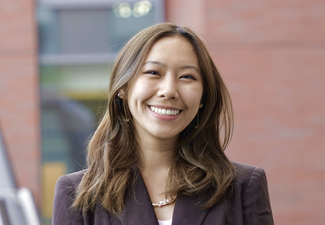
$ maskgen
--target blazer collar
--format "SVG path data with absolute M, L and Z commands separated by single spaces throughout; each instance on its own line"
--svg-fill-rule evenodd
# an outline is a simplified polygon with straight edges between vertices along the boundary
M 136 170 L 136 178 L 135 183 L 131 189 L 127 195 L 125 205 L 122 213 L 122 217 L 121 221 L 123 225 L 132 225 L 147 224 L 158 225 L 158 221 L 152 205 L 151 200 L 144 182 L 140 172 Z
M 172 224 L 175 225 L 201 225 L 208 211 L 203 209 L 202 206 L 209 198 L 210 194 L 208 193 L 204 195 L 184 196 L 184 195 L 177 198 L 173 214 L 173 219 Z
M 123 225 L 134 225 L 143 224 L 158 225 L 158 221 L 153 207 L 146 187 L 142 177 L 139 171 L 136 172 L 137 178 L 133 187 L 133 191 L 129 192 L 126 198 L 126 202 L 121 216 L 121 221 Z M 203 221 L 206 215 L 208 210 L 203 210 L 201 206 L 211 197 L 211 192 L 207 192 L 205 195 L 185 196 L 179 196 L 176 200 L 173 216 L 172 225 L 200 225 Z

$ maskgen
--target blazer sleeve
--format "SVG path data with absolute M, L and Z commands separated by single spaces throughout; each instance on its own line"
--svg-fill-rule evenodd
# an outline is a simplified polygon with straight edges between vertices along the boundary
M 53 204 L 52 225 L 79 225 L 84 224 L 82 214 L 77 212 L 77 211 L 70 208 L 73 202 L 75 195 L 75 188 L 69 177 L 65 175 L 66 176 L 61 176 L 58 180 L 55 187 L 55 192 Z
M 264 171 L 262 168 L 256 167 L 253 172 L 249 180 L 245 192 L 244 190 L 243 203 L 244 225 L 273 225 L 274 223 L 271 209 L 266 176 Z

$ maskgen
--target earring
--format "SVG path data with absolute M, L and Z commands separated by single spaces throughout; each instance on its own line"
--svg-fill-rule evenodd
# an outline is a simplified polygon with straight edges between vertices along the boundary
M 123 108 L 125 116 L 125 121 L 128 122 L 130 121 L 131 117 L 132 116 L 128 117 L 127 113 L 128 115 L 126 108 L 126 104 L 127 104 L 125 100 L 126 99 L 123 99 L 124 93 L 123 89 L 122 91 L 123 91 L 122 93 L 120 92 L 116 95 L 123 100 L 123 102 L 122 105 L 123 103 Z
M 124 89 L 120 89 L 118 92 L 117 96 L 122 99 L 123 99 L 125 91 Z
M 198 111 L 196 116 L 197 118 L 197 125 L 195 126 L 193 126 L 197 129 L 199 126 L 199 111 Z
M 126 108 L 125 104 L 126 105 L 125 101 L 123 101 L 123 105 L 125 117 L 125 121 L 128 122 L 130 121 L 131 117 L 128 118 Z
M 198 111 L 196 116 L 197 118 L 197 125 L 195 126 L 193 126 L 197 129 L 199 126 L 199 111 Z M 202 102 L 199 106 L 199 108 L 203 107 L 203 106 Z

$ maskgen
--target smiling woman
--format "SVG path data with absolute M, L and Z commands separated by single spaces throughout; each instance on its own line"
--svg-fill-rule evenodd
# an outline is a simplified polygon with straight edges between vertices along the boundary
M 171 145 L 171 147 L 177 145 L 178 135 L 187 127 L 197 114 L 201 101 L 203 93 L 203 82 L 199 70 L 198 60 L 194 49 L 190 42 L 183 37 L 175 37 L 171 36 L 162 38 L 153 45 L 144 63 L 136 77 L 130 84 L 127 96 L 128 105 L 133 118 L 134 125 L 138 135 L 138 143 L 142 140 L 155 143 L 160 139 L 165 139 L 164 142 L 168 141 L 168 145 L 161 143 L 165 146 Z
M 231 102 L 227 89 L 212 60 L 203 42 L 188 28 L 168 23 L 162 23 L 145 29 L 133 37 L 119 53 L 112 72 L 107 110 L 88 146 L 88 169 L 61 177 L 57 182 L 54 203 L 53 224 L 184 224 L 188 225 L 231 224 L 238 225 L 273 224 L 265 174 L 261 168 L 229 161 L 224 151 L 231 138 L 233 122 Z

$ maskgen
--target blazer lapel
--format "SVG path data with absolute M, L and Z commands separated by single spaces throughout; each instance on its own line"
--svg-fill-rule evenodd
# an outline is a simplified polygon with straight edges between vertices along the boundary
M 119 220 L 123 225 L 136 225 L 143 224 L 158 225 L 158 221 L 148 192 L 142 177 L 139 171 L 137 171 L 137 177 L 135 183 L 133 187 L 126 197 L 126 202 L 123 211 Z M 181 196 L 177 197 L 173 214 L 172 225 L 201 225 L 208 211 L 201 208 L 203 204 L 213 195 L 213 191 L 209 190 L 211 191 L 207 191 L 203 194 L 191 196 Z
M 208 211 L 209 210 L 206 210 L 202 209 L 202 205 L 212 196 L 212 192 L 208 191 L 203 195 L 185 196 L 181 196 L 177 198 L 175 205 L 173 216 L 172 224 L 175 225 L 198 225 L 202 224 L 203 221 Z
M 137 177 L 135 182 L 133 191 L 129 192 L 126 198 L 126 203 L 122 213 L 122 217 L 121 221 L 123 225 L 136 225 L 143 224 L 158 225 L 158 221 L 156 215 L 152 206 L 151 200 L 144 182 L 142 177 L 139 171 L 137 172 Z

